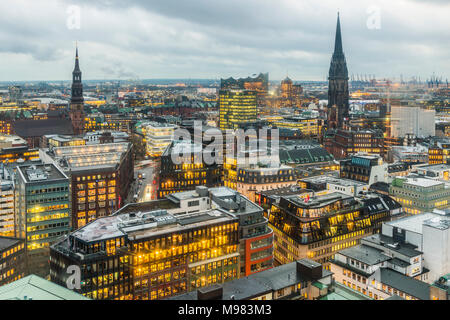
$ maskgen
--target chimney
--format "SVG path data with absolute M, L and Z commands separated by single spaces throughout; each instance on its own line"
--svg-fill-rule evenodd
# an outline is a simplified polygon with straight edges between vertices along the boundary
M 207 187 L 203 186 L 196 186 L 195 190 L 197 194 L 201 197 L 207 197 L 209 193 L 209 191 Z
M 321 278 L 322 278 L 323 273 L 322 272 L 322 265 L 314 261 L 307 259 L 301 259 L 296 262 L 296 267 L 297 273 L 312 280 L 317 280 Z
M 223 298 L 223 287 L 217 284 L 212 286 L 204 288 L 201 288 L 197 290 L 197 299 L 200 300 L 222 300 Z

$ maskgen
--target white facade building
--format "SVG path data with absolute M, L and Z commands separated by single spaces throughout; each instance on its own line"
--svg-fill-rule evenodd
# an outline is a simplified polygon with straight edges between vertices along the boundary
M 408 243 L 415 245 L 419 251 L 423 252 L 424 263 L 424 267 L 429 269 L 429 273 L 427 282 L 433 282 L 439 279 L 443 275 L 450 273 L 450 215 L 448 211 L 435 210 L 431 213 L 426 213 L 408 217 L 384 224 L 382 231 L 382 235 L 393 236 L 400 240 L 404 239 Z
M 14 236 L 14 209 L 14 183 L 12 177 L 7 170 L 8 169 L 3 168 L 0 170 L 4 171 L 0 174 L 0 236 Z
M 435 110 L 427 110 L 423 109 L 418 106 L 392 106 L 391 116 L 392 130 L 392 136 L 396 138 L 400 137 L 404 137 L 408 134 L 412 134 L 418 137 L 424 137 L 435 136 Z
M 147 155 L 151 157 L 157 157 L 162 155 L 166 148 L 170 145 L 174 138 L 174 131 L 178 128 L 176 125 L 154 122 L 149 122 L 147 125 L 143 126 L 143 131 L 145 135 Z

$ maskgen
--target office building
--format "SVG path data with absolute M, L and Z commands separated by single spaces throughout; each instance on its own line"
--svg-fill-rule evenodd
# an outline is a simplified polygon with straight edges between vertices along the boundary
M 239 220 L 240 265 L 240 276 L 242 277 L 268 269 L 273 266 L 273 232 L 268 226 L 268 219 L 264 217 L 263 209 L 244 196 L 235 191 L 225 187 L 210 188 L 210 194 L 211 200 L 216 205 L 227 212 L 237 216 Z
M 58 168 L 52 164 L 39 164 L 35 165 L 28 165 L 18 166 L 16 170 L 15 181 L 16 190 L 15 195 L 15 233 L 18 238 L 25 239 L 28 267 L 29 272 L 45 277 L 49 274 L 49 267 L 48 263 L 49 255 L 49 248 L 56 240 L 70 232 L 70 215 L 69 178 Z
M 426 213 L 407 217 L 387 223 L 383 228 L 383 235 L 393 238 L 393 242 L 402 243 L 408 243 L 417 247 L 417 250 L 423 252 L 423 266 L 428 270 L 427 277 L 421 280 L 431 283 L 438 280 L 441 276 L 450 272 L 449 238 L 450 226 L 450 214 L 448 209 L 446 210 L 436 210 Z
M 428 162 L 430 165 L 437 164 L 447 164 L 450 157 L 450 141 L 447 139 L 440 139 L 437 141 L 435 141 L 434 145 L 430 146 L 428 149 Z
M 203 186 L 197 186 L 194 190 L 170 194 L 166 196 L 166 199 L 133 206 L 134 210 L 144 210 L 139 208 L 151 206 L 151 208 L 163 208 L 172 214 L 180 214 L 191 213 L 215 208 L 219 208 L 224 211 L 237 216 L 239 220 L 240 264 L 240 276 L 246 276 L 273 267 L 273 232 L 268 226 L 268 220 L 264 216 L 262 208 L 254 203 L 244 196 L 229 188 L 225 187 L 208 188 Z
M 335 161 L 333 156 L 324 148 L 319 144 L 313 141 L 305 140 L 298 141 L 284 141 L 280 142 L 279 151 L 279 158 L 281 163 L 298 169 L 317 168 L 321 168 L 333 170 L 339 170 L 339 162 Z
M 20 279 L 24 277 L 27 273 L 27 265 L 26 254 L 25 241 L 17 238 L 6 237 L 0 236 L 0 287 L 7 284 Z
M 276 189 L 296 185 L 297 181 L 296 177 L 295 170 L 288 166 L 284 165 L 273 167 L 238 167 L 237 172 L 236 190 L 243 195 L 247 197 L 252 201 L 255 201 L 255 197 L 256 193 L 266 190 Z
M 200 289 L 170 298 L 168 300 L 198 300 L 202 301 L 209 300 L 317 300 L 325 296 L 332 291 L 332 273 L 324 268 L 318 263 L 308 259 L 303 259 L 254 274 L 247 277 L 238 279 L 223 284 Z
M 94 132 L 88 132 L 84 135 L 83 139 L 87 142 L 84 144 L 95 144 L 116 143 L 121 143 L 128 142 L 130 141 L 130 137 L 128 133 L 127 132 L 119 131 L 96 131 Z
M 219 95 L 219 126 L 221 130 L 232 129 L 238 129 L 240 125 L 257 120 L 257 95 L 256 91 L 230 89 L 232 90 L 220 90 Z
M 415 169 L 417 176 L 439 181 L 445 181 L 443 182 L 449 181 L 450 177 L 450 165 L 444 164 L 439 164 L 435 165 L 421 165 L 415 166 Z
M 37 149 L 29 148 L 27 141 L 20 137 L 15 135 L 0 135 L 0 162 L 5 163 L 14 163 L 18 161 L 24 161 L 35 160 L 39 159 L 39 150 Z
M 165 150 L 161 157 L 161 164 L 159 178 L 158 198 L 161 199 L 167 195 L 172 193 L 190 190 L 194 190 L 196 186 L 203 186 L 212 187 L 221 185 L 221 167 L 218 163 L 208 164 L 204 161 L 207 154 L 202 145 L 188 141 L 174 141 Z
M 301 130 L 299 131 L 306 137 L 317 137 L 321 134 L 323 124 L 323 120 L 319 119 L 320 118 L 297 116 L 287 116 L 280 120 L 273 121 L 272 124 L 278 128 L 293 129 Z
M 46 135 L 42 136 L 40 146 L 42 148 L 64 147 L 69 146 L 73 146 L 84 145 L 86 144 L 86 140 L 80 137 L 78 137 L 56 134 L 52 134 L 50 135 Z
M 404 270 L 409 271 L 411 267 L 411 261 L 416 261 L 414 265 L 420 265 L 421 256 L 421 252 L 407 246 L 400 248 L 392 244 L 393 249 L 385 252 L 381 249 L 363 244 L 363 245 L 339 251 L 331 262 L 331 270 L 334 275 L 335 281 L 346 285 L 350 288 L 376 300 L 384 300 L 395 295 L 407 300 L 429 300 L 430 294 L 430 285 L 425 282 L 416 279 L 411 275 L 397 270 Z M 384 248 L 382 243 L 377 244 Z
M 340 177 L 343 178 L 361 182 L 371 185 L 378 182 L 388 182 L 389 177 L 388 170 L 388 164 L 383 161 L 382 157 L 374 155 L 362 154 L 356 154 L 351 157 L 351 159 L 343 160 L 340 161 Z
M 142 125 L 142 133 L 143 133 L 146 145 L 146 154 L 151 157 L 159 157 L 163 154 L 165 150 L 171 143 L 174 139 L 174 132 L 178 127 L 175 125 L 164 123 L 154 122 L 150 122 Z
M 364 238 L 359 246 L 339 251 L 331 263 L 331 270 L 334 274 L 335 280 L 375 299 L 385 299 L 394 295 L 409 300 L 431 300 L 443 299 L 444 284 L 441 276 L 449 273 L 449 245 L 450 215 L 448 210 L 435 210 L 435 211 L 403 218 L 383 224 L 381 233 Z
M 293 81 L 288 77 L 287 77 L 281 82 L 281 86 L 280 88 L 281 92 L 281 96 L 283 99 L 290 100 L 292 99 L 294 94 L 293 89 Z
M 131 143 L 125 142 L 123 143 L 111 143 L 51 148 L 51 150 L 42 150 L 41 157 L 44 162 L 53 163 L 62 169 L 69 178 L 71 187 L 71 223 L 73 231 L 98 218 L 109 215 L 121 207 L 128 194 L 131 183 L 134 176 L 134 162 Z
M 355 128 L 348 130 L 339 129 L 335 130 L 329 130 L 325 133 L 324 140 L 324 145 L 327 151 L 331 153 L 336 159 L 344 159 L 356 153 L 364 153 L 383 156 L 384 154 L 384 136 L 382 131 L 378 129 L 356 129 Z
M 315 191 L 317 194 L 321 194 L 332 193 L 337 192 L 356 197 L 369 191 L 369 185 L 365 183 L 353 180 L 341 178 L 336 177 L 332 175 L 322 175 L 318 176 L 314 176 L 306 178 L 301 178 L 297 183 L 303 188 Z
M 272 203 L 271 207 L 268 211 L 270 228 L 274 230 L 274 257 L 276 262 L 283 264 L 304 258 L 308 258 L 323 264 L 328 267 L 328 261 L 339 250 L 357 245 L 363 237 L 380 231 L 382 222 L 391 220 L 391 208 L 395 203 L 388 197 L 368 196 L 359 198 L 336 192 L 322 195 L 310 196 L 306 194 L 281 196 L 277 201 Z
M 428 152 L 428 148 L 420 145 L 414 146 L 392 146 L 390 153 L 392 157 L 391 160 L 395 162 L 397 161 L 401 162 L 414 164 L 417 163 L 428 163 L 429 157 Z
M 391 135 L 395 138 L 404 137 L 410 134 L 412 134 L 420 138 L 424 138 L 432 136 L 435 136 L 435 110 L 427 110 L 417 106 L 392 106 L 391 121 Z
M 450 189 L 444 182 L 418 177 L 398 177 L 393 179 L 389 189 L 390 196 L 401 204 L 407 214 L 413 215 L 433 211 L 433 209 L 445 209 L 450 207 Z
M 14 192 L 15 188 L 13 176 L 8 168 L 2 163 L 0 163 L 0 236 L 9 237 L 14 236 L 15 230 L 15 221 L 14 216 L 15 212 L 14 201 Z
M 441 277 L 431 285 L 430 290 L 430 300 L 450 300 L 450 273 L 445 275 Z
M 101 218 L 83 227 L 51 248 L 51 281 L 61 285 L 66 283 L 68 275 L 66 270 L 69 265 L 79 266 L 81 270 L 81 288 L 78 292 L 89 298 L 98 299 L 156 300 L 183 293 L 213 284 L 230 281 L 239 277 L 239 249 L 238 218 L 219 209 L 214 209 L 180 215 L 169 214 L 166 210 L 156 210 L 144 212 L 129 212 Z

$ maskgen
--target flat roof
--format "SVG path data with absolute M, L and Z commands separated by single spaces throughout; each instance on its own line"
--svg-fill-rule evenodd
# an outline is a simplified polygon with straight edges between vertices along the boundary
M 437 213 L 430 212 L 428 213 L 424 213 L 416 215 L 406 217 L 393 221 L 384 223 L 387 225 L 412 232 L 422 234 L 423 230 L 422 230 L 424 223 L 430 226 L 434 226 L 439 228 L 439 225 L 444 225 L 450 223 L 450 216 L 446 215 L 437 214 Z
M 4 237 L 0 237 L 0 251 L 2 251 L 11 247 L 21 242 L 22 240 L 16 238 Z
M 432 165 L 426 165 L 417 167 L 418 170 L 424 169 L 426 170 L 435 171 L 450 170 L 450 166 L 445 164 L 436 164 Z
M 58 168 L 52 163 L 48 164 L 39 164 L 23 165 L 19 165 L 17 168 L 23 180 L 27 183 L 41 183 L 51 181 L 64 179 L 68 179 L 66 175 Z
M 233 220 L 237 218 L 221 210 L 214 209 L 181 215 L 173 215 L 164 210 L 157 210 L 146 212 L 132 212 L 100 218 L 75 231 L 72 235 L 81 241 L 90 242 L 94 242 L 119 237 L 126 235 L 130 238 L 139 239 L 172 232 L 180 232 L 184 230 L 193 228 Z
M 444 185 L 444 183 L 442 182 L 430 179 L 423 178 L 417 177 L 413 177 L 415 178 L 406 178 L 406 181 L 403 182 L 412 185 L 424 187 L 430 187 L 440 185 Z
M 369 265 L 373 265 L 387 261 L 391 259 L 390 257 L 385 255 L 382 250 L 371 247 L 364 245 L 358 245 L 358 246 L 347 248 L 339 251 L 338 253 L 345 256 L 350 258 L 364 263 Z
M 415 257 L 422 254 L 424 253 L 416 249 L 417 247 L 411 244 L 407 243 L 400 243 L 396 241 L 391 237 L 380 234 L 374 234 L 361 239 L 362 243 L 368 242 L 383 246 L 389 250 L 391 250 L 408 257 Z
M 59 166 L 65 171 L 69 170 L 73 171 L 96 170 L 109 169 L 114 170 L 117 165 L 119 164 L 122 159 L 123 154 L 127 152 L 129 148 L 129 142 L 122 142 L 120 143 L 90 144 L 78 146 L 58 147 L 53 148 L 51 152 L 49 152 L 50 156 L 55 159 Z
M 351 301 L 358 300 L 374 300 L 364 295 L 338 282 L 334 282 L 334 292 L 332 292 L 321 298 L 320 300 L 353 300 Z
M 313 192 L 311 191 L 313 190 L 304 189 L 299 186 L 291 186 L 287 187 L 279 188 L 275 189 L 265 190 L 258 192 L 259 193 L 264 196 L 269 197 L 278 197 L 290 195 L 296 195 Z
M 138 203 L 131 203 L 127 204 L 111 215 L 116 215 L 120 214 L 138 212 L 147 212 L 155 210 L 167 210 L 179 208 L 177 204 L 167 199 L 162 199 L 156 200 L 146 202 Z
M 297 195 L 285 196 L 284 198 L 304 208 L 322 207 L 340 200 L 353 198 L 354 197 L 338 192 L 335 192 L 322 195 L 311 197 L 306 203 L 304 199 Z

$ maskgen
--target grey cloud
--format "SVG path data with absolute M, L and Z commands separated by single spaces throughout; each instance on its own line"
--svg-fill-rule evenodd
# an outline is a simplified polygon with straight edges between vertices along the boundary
M 54 61 L 55 69 L 42 71 L 50 78 L 68 78 L 72 69 L 74 41 L 79 40 L 85 78 L 121 77 L 204 77 L 219 78 L 223 76 L 252 74 L 261 71 L 271 72 L 271 78 L 282 78 L 289 69 L 289 74 L 300 79 L 325 79 L 333 46 L 337 7 L 341 9 L 344 46 L 351 73 L 376 73 L 380 76 L 389 76 L 401 73 L 414 75 L 421 72 L 424 78 L 433 71 L 448 72 L 450 49 L 448 43 L 450 36 L 450 22 L 443 15 L 444 10 L 435 10 L 442 1 L 428 1 L 408 0 L 404 6 L 385 0 L 358 1 L 310 0 L 227 0 L 132 0 L 128 1 L 108 0 L 41 0 L 39 4 L 23 0 L 17 0 L 9 6 L 0 6 L 5 18 L 0 21 L 0 52 L 23 54 L 29 55 L 38 61 Z M 80 30 L 69 30 L 65 27 L 66 9 L 68 5 L 80 5 L 82 9 L 82 24 Z M 366 25 L 368 6 L 374 4 L 381 8 L 381 30 L 369 30 Z M 34 77 L 24 73 L 21 78 Z M 9 76 L 2 73 L 1 78 Z

